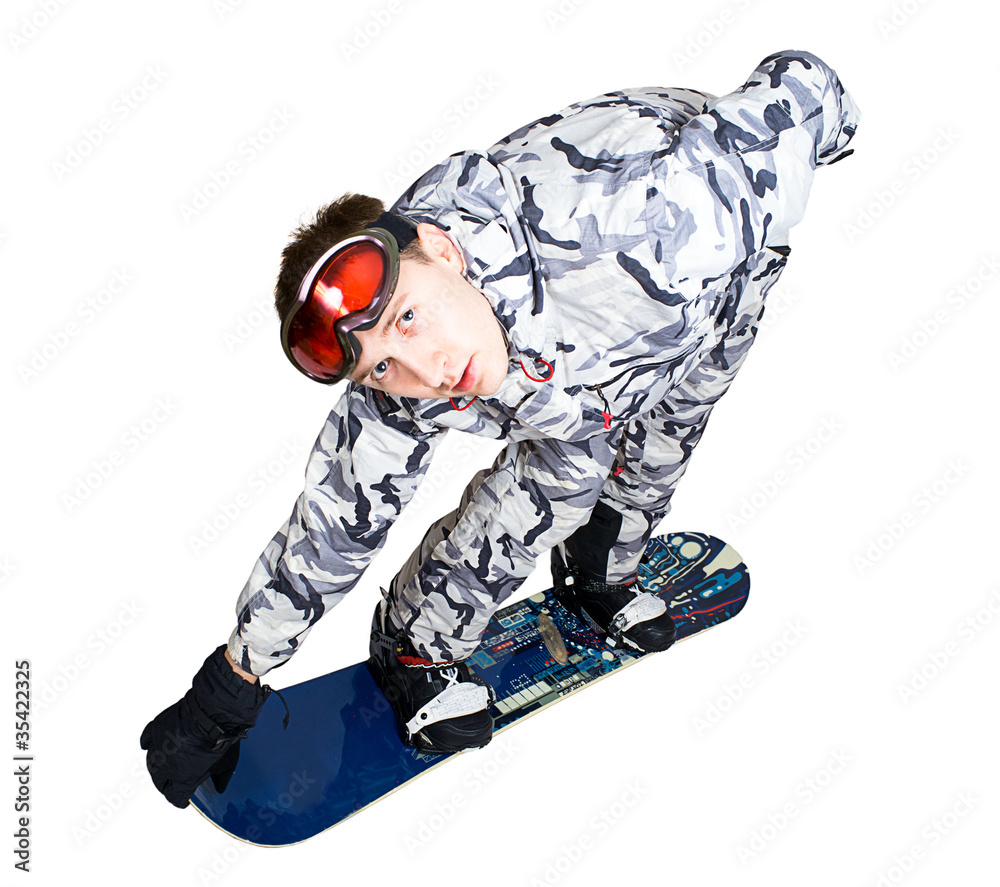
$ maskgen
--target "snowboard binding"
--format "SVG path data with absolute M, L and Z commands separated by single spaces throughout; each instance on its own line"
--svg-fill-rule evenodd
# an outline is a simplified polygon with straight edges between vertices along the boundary
M 638 576 L 631 583 L 610 584 L 584 570 L 569 554 L 562 544 L 552 549 L 552 570 L 554 593 L 562 605 L 592 627 L 610 647 L 622 646 L 639 651 L 657 652 L 669 649 L 676 637 L 676 630 L 665 603 L 660 597 L 642 591 Z
M 494 723 L 488 707 L 497 699 L 488 683 L 471 673 L 464 661 L 435 663 L 419 656 L 403 629 L 395 629 L 386 613 L 387 605 L 384 599 L 376 608 L 370 638 L 370 657 L 366 665 L 396 715 L 400 738 L 406 746 L 431 754 L 447 754 L 485 746 L 492 737 Z

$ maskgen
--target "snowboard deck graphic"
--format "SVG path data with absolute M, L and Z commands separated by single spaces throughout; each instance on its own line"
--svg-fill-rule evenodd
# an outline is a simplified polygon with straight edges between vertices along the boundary
M 263 846 L 281 846 L 301 842 L 337 824 L 454 756 L 428 755 L 404 746 L 398 735 L 395 716 L 363 662 L 282 690 L 291 714 L 287 730 L 281 727 L 285 712 L 280 700 L 270 699 L 262 709 L 256 725 L 241 742 L 239 763 L 225 793 L 217 793 L 209 779 L 193 795 L 191 804 L 213 823 L 237 839 Z M 493 617 L 469 666 L 495 688 L 498 700 L 492 708 L 494 734 L 598 680 L 651 654 L 609 646 L 586 624 L 562 606 L 551 589 L 499 610 Z M 746 603 L 750 576 L 738 553 L 726 543 L 709 535 L 687 532 L 651 539 L 639 574 L 644 589 L 666 599 L 680 642 L 734 617 Z

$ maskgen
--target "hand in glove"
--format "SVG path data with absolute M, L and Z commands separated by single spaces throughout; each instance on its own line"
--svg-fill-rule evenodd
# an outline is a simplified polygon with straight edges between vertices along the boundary
M 155 786 L 175 806 L 184 808 L 197 787 L 210 775 L 217 791 L 224 791 L 235 769 L 239 754 L 239 743 L 256 721 L 260 710 L 271 690 L 259 682 L 251 683 L 235 673 L 225 657 L 226 645 L 221 645 L 206 659 L 185 696 L 147 724 L 141 735 L 140 746 L 147 751 L 146 764 Z

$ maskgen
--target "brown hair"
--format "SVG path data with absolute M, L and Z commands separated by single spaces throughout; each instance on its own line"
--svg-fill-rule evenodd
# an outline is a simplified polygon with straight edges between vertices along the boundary
M 276 311 L 282 323 L 296 299 L 302 280 L 316 261 L 334 244 L 371 225 L 385 210 L 384 202 L 376 198 L 349 192 L 318 210 L 313 221 L 299 226 L 291 233 L 289 242 L 282 251 L 281 264 L 274 293 Z M 401 252 L 401 257 L 424 263 L 429 261 L 418 240 L 414 240 Z

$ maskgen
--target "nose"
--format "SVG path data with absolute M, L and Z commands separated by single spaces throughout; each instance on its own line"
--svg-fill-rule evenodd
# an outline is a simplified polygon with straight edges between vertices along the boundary
M 421 384 L 428 388 L 438 390 L 450 390 L 458 380 L 452 380 L 453 373 L 449 374 L 449 363 L 446 354 L 439 349 L 434 348 L 418 353 L 408 355 L 408 368 Z

